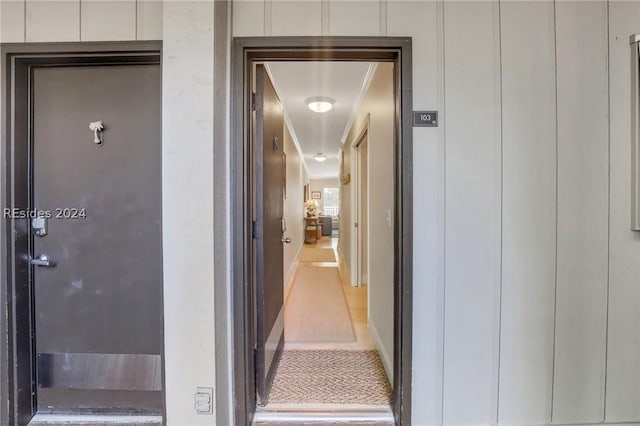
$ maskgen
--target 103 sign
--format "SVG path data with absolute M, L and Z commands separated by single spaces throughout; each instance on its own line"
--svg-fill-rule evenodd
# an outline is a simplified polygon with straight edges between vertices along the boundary
M 438 111 L 413 111 L 413 127 L 438 127 Z

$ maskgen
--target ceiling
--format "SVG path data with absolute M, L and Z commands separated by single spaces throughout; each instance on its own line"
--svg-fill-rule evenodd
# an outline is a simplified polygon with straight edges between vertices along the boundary
M 323 178 L 338 177 L 339 173 L 338 154 L 347 125 L 350 126 L 371 74 L 374 66 L 366 62 L 340 62 L 336 61 L 316 62 L 307 61 L 305 62 L 268 62 L 267 66 L 285 111 L 285 119 L 289 120 L 292 135 L 302 153 L 303 159 L 310 177 L 316 179 Z M 335 100 L 333 108 L 325 113 L 317 113 L 310 110 L 305 103 L 306 99 L 319 96 L 329 97 Z M 327 160 L 323 162 L 314 161 L 313 156 L 320 152 L 327 156 Z

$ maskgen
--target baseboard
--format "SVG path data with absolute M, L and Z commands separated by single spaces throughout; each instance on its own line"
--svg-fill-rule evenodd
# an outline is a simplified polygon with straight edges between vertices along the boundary
M 386 351 L 378 332 L 373 322 L 368 318 L 368 328 L 373 341 L 382 361 L 384 368 L 390 383 L 393 383 L 393 378 L 392 359 Z
M 351 285 L 350 271 L 344 259 L 337 249 L 336 248 L 335 252 L 337 259 L 339 272 L 342 282 L 346 282 L 345 281 Z
M 285 275 L 284 280 L 285 284 L 284 291 L 284 303 L 286 304 L 288 298 L 292 288 L 292 285 L 295 279 L 297 272 L 299 264 L 299 258 L 304 247 L 304 244 L 302 244 L 299 249 L 292 262 L 288 270 Z

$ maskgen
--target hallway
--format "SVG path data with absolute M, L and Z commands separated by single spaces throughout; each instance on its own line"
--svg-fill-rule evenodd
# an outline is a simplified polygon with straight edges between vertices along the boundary
M 348 276 L 337 260 L 337 238 L 321 238 L 316 245 L 303 245 L 296 273 L 286 292 L 285 301 L 285 351 L 277 370 L 269 403 L 264 410 L 308 411 L 329 410 L 390 412 L 392 390 L 368 329 L 367 322 L 367 286 L 353 287 L 349 284 Z
M 338 239 L 324 237 L 314 245 L 304 245 L 301 251 L 297 270 L 292 281 L 286 290 L 285 297 L 285 350 L 304 349 L 330 350 L 337 349 L 360 350 L 373 350 L 374 345 L 367 326 L 367 298 L 368 286 L 352 287 L 345 268 L 337 261 L 338 257 L 336 248 Z M 337 324 L 343 328 L 349 328 L 353 335 L 349 339 L 341 338 L 336 327 L 331 327 L 337 320 L 333 316 L 340 305 L 345 306 L 347 324 Z M 337 287 L 341 292 L 332 292 L 326 299 L 318 300 L 318 292 L 331 285 Z M 313 298 L 307 307 L 314 313 L 318 313 L 319 317 L 314 317 L 300 306 L 296 306 L 296 302 L 307 302 L 306 297 Z M 316 337 L 303 342 L 295 339 L 300 333 L 301 328 L 305 333 Z M 327 261 L 327 253 L 331 253 L 332 261 Z M 313 321 L 313 327 L 308 324 L 309 318 Z

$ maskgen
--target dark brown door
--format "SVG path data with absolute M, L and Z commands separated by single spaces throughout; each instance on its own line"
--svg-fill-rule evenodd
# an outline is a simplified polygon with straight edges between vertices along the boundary
M 33 72 L 33 134 L 31 194 L 34 208 L 47 218 L 43 221 L 31 221 L 32 241 L 31 258 L 34 294 L 35 342 L 37 357 L 37 405 L 40 412 L 77 411 L 160 412 L 162 405 L 161 367 L 162 335 L 161 158 L 161 77 L 159 64 L 36 68 Z M 102 121 L 103 131 L 94 131 L 98 121 Z
M 255 228 L 254 241 L 256 313 L 256 375 L 257 403 L 262 406 L 267 403 L 272 382 L 284 343 L 284 321 L 283 304 L 284 300 L 283 265 L 283 194 L 284 171 L 283 164 L 283 117 L 282 108 L 272 84 L 263 66 L 258 64 L 256 71 L 254 146 L 254 212 Z

